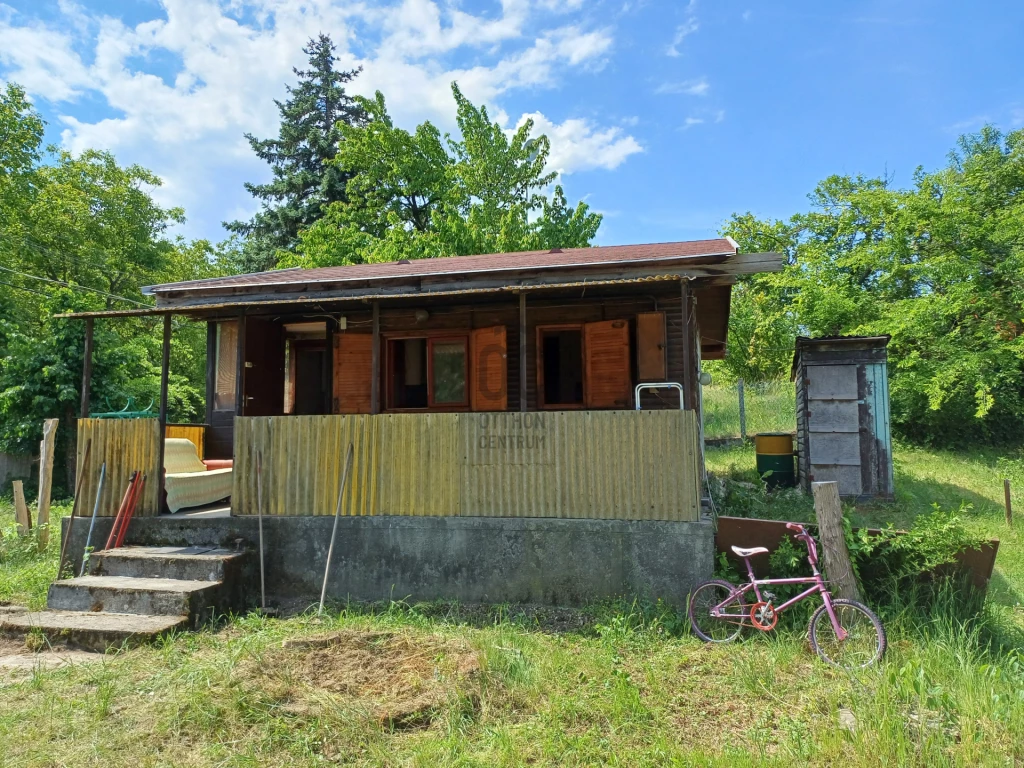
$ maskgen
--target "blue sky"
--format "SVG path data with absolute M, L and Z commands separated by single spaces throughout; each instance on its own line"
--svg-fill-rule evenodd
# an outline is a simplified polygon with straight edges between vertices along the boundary
M 398 122 L 408 128 L 428 119 L 449 131 L 455 127 L 451 80 L 510 129 L 530 115 L 553 142 L 552 160 L 571 199 L 583 198 L 605 216 L 598 243 L 652 242 L 713 236 L 734 210 L 781 218 L 803 209 L 816 182 L 832 173 L 889 175 L 896 184 L 909 185 L 914 168 L 940 166 L 959 135 L 989 122 L 1006 131 L 1024 126 L 1024 2 L 773 2 L 618 0 L 395 0 L 388 2 L 345 0 L 146 0 L 140 1 L 0 0 L 0 79 L 23 83 L 49 123 L 49 139 L 77 152 L 88 147 L 111 149 L 122 163 L 143 163 L 166 180 L 155 196 L 164 204 L 184 206 L 189 221 L 179 231 L 189 237 L 224 238 L 221 220 L 251 215 L 256 206 L 241 184 L 269 176 L 241 136 L 274 134 L 277 116 L 272 99 L 281 97 L 307 38 L 324 30 L 335 38 L 343 66 L 364 66 L 354 91 L 383 91 Z

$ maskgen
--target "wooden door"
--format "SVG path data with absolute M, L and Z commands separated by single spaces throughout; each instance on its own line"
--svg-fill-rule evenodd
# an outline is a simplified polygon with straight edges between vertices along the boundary
M 340 332 L 333 335 L 333 359 L 334 371 L 333 412 L 340 414 L 369 414 L 371 410 L 372 379 L 375 373 L 372 369 L 373 334 Z
M 243 416 L 270 416 L 284 414 L 285 339 L 283 326 L 279 323 L 256 317 L 247 317 L 245 321 L 245 362 L 243 388 L 244 395 Z
M 632 402 L 632 385 L 628 321 L 623 320 L 614 320 L 583 324 L 583 344 L 585 371 L 584 382 L 584 399 L 586 408 L 629 408 Z
M 471 334 L 470 345 L 471 364 L 470 369 L 471 411 L 507 411 L 507 382 L 508 384 L 506 329 L 503 325 L 473 330 Z

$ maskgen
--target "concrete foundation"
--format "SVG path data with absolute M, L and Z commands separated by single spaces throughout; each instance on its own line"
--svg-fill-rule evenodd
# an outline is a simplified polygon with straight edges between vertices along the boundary
M 572 606 L 623 595 L 662 600 L 684 608 L 689 590 L 712 573 L 714 557 L 714 533 L 710 523 L 550 519 L 379 516 L 340 518 L 328 594 L 333 599 L 533 603 Z M 319 597 L 333 521 L 332 517 L 268 517 L 263 519 L 267 594 L 285 597 Z M 255 547 L 259 539 L 255 517 L 162 517 L 133 519 L 127 534 L 125 545 Z M 77 519 L 68 548 L 69 558 L 80 564 L 89 520 Z M 93 542 L 105 542 L 113 519 L 97 519 Z M 251 587 L 258 598 L 258 571 Z

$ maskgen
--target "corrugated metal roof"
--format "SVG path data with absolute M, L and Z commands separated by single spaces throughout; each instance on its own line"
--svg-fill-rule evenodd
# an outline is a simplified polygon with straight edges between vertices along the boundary
M 383 280 L 434 276 L 593 266 L 715 256 L 729 256 L 737 253 L 736 243 L 730 239 L 717 239 L 650 244 L 607 246 L 451 257 L 303 269 L 278 270 L 228 277 L 166 284 L 146 287 L 142 292 L 150 295 L 175 291 L 212 291 L 249 287 L 303 284 L 333 283 L 357 280 Z

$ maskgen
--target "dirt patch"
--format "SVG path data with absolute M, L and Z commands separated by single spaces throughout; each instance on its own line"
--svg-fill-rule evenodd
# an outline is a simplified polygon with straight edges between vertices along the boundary
M 23 638 L 0 637 L 0 679 L 17 679 L 30 675 L 36 670 L 52 669 L 69 664 L 91 662 L 101 660 L 104 655 L 85 651 L 68 649 L 61 644 L 43 646 L 37 649 L 38 642 L 33 639 L 30 644 Z
M 298 716 L 313 715 L 323 704 L 324 696 L 365 711 L 384 727 L 397 729 L 427 726 L 444 707 L 462 698 L 475 701 L 475 681 L 481 671 L 477 653 L 463 642 L 433 636 L 413 637 L 402 634 L 350 630 L 326 635 L 288 640 L 260 665 L 263 673 L 274 679 L 275 694 L 285 711 Z

